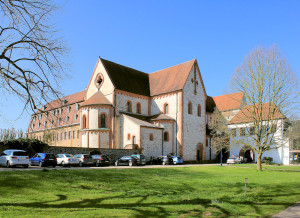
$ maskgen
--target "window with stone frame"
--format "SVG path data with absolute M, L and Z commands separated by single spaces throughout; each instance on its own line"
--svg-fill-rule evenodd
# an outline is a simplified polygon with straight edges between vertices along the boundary
M 72 135 L 74 140 L 75 138 L 75 131 L 74 130 Z
M 168 142 L 169 140 L 169 134 L 166 130 L 166 132 L 164 132 L 164 137 L 163 138 L 165 142 Z
M 80 132 L 81 131 L 77 130 L 77 138 L 80 138 Z
M 131 101 L 127 101 L 127 112 L 132 112 L 132 105 Z
M 154 140 L 153 133 L 150 133 L 149 138 L 150 141 L 153 141 Z
M 202 105 L 198 104 L 197 110 L 197 114 L 200 118 L 201 116 L 201 106 Z
M 141 103 L 138 102 L 136 106 L 136 112 L 137 114 L 141 114 Z
M 99 128 L 106 128 L 106 114 L 102 113 L 103 114 L 99 115 L 100 120 L 99 118 L 100 121 L 99 126 Z
M 190 101 L 188 104 L 188 114 L 193 114 L 192 109 L 192 103 Z
M 131 138 L 130 132 L 129 134 L 128 132 L 127 139 L 128 140 L 132 139 Z
M 168 103 L 165 103 L 164 106 L 163 114 L 164 112 L 164 114 L 168 114 L 169 112 L 169 107 Z
M 68 139 L 67 138 L 67 132 L 64 132 L 64 140 Z
M 240 136 L 245 136 L 245 128 L 240 128 L 239 130 Z
M 230 131 L 232 136 L 235 137 L 236 137 L 236 128 L 232 128 Z
M 86 116 L 84 113 L 82 120 L 82 125 L 83 129 L 86 129 L 87 127 L 87 123 Z

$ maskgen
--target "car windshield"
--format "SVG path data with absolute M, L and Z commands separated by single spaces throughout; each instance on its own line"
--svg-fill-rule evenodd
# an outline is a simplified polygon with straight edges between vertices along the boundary
M 96 159 L 100 159 L 100 155 L 92 155 L 92 158 Z
M 12 155 L 17 156 L 27 156 L 27 153 L 22 151 L 16 151 L 12 153 L 14 154 Z
M 46 154 L 45 157 L 51 159 L 55 159 L 55 155 L 53 154 Z
M 91 158 L 91 156 L 89 155 L 84 155 L 84 158 Z
M 73 157 L 73 156 L 69 154 L 65 154 L 66 157 Z

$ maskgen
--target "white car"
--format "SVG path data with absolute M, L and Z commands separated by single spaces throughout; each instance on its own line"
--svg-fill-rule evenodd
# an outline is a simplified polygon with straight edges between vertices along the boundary
M 227 159 L 227 164 L 240 164 L 241 162 L 242 161 L 238 158 L 234 157 L 231 157 Z
M 5 166 L 8 168 L 12 166 L 18 166 L 16 165 L 24 166 L 26 169 L 30 164 L 30 162 L 29 157 L 26 152 L 27 151 L 21 150 L 16 150 L 12 149 L 3 151 L 0 157 L 0 165 Z
M 79 159 L 74 157 L 73 155 L 69 154 L 58 154 L 56 155 L 57 161 L 57 165 L 67 166 L 72 165 L 77 165 L 78 167 L 79 163 Z

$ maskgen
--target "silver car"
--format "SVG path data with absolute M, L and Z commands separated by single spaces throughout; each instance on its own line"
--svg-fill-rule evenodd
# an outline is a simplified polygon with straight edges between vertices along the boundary
M 74 157 L 79 159 L 79 165 L 80 167 L 90 165 L 94 165 L 95 163 L 93 158 L 91 158 L 93 157 L 87 154 L 77 154 L 75 155 L 74 156 Z
M 67 166 L 74 165 L 79 165 L 79 159 L 70 154 L 58 154 L 56 155 L 57 161 L 57 165 Z
M 8 168 L 12 166 L 24 166 L 26 169 L 30 164 L 30 162 L 29 157 L 26 152 L 27 151 L 21 150 L 16 150 L 12 149 L 3 151 L 0 157 L 0 165 L 5 166 Z

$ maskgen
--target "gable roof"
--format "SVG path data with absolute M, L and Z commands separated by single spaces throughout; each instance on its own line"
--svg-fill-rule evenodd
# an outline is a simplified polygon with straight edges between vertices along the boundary
M 194 59 L 178 65 L 177 65 L 149 74 L 150 90 L 151 97 L 152 96 L 179 90 L 183 89 L 188 76 L 194 64 L 196 59 Z
M 102 58 L 100 58 L 100 59 L 104 66 L 112 82 L 116 89 L 117 89 L 129 92 L 146 96 L 150 96 L 149 78 L 147 73 L 140 71 L 109 61 Z
M 236 93 L 229 94 L 213 97 L 213 99 L 219 111 L 224 111 L 237 109 L 241 108 L 243 100 L 244 93 L 243 92 L 240 92 Z
M 149 127 L 153 128 L 162 129 L 162 128 L 148 122 L 135 118 L 127 114 L 123 114 L 123 116 L 124 116 L 136 124 L 143 127 Z
M 257 114 L 257 118 L 258 116 L 259 111 L 257 107 L 259 107 L 256 105 L 246 105 L 227 123 L 229 124 L 246 123 L 253 122 L 253 116 L 251 113 L 252 110 L 253 112 L 253 107 L 255 107 L 255 113 Z M 272 106 L 272 104 L 268 103 L 263 103 L 262 106 L 262 120 L 266 121 L 272 119 L 269 117 L 270 115 L 270 113 L 274 113 L 274 117 L 273 119 L 278 119 L 285 118 L 285 117 L 279 110 L 276 106 Z
M 49 110 L 63 106 L 72 104 L 84 101 L 86 94 L 86 90 L 83 90 L 83 91 L 63 97 L 60 99 L 59 99 L 52 101 L 45 105 L 46 107 L 45 111 Z M 63 102 L 65 99 L 66 101 L 66 103 L 64 105 Z
M 82 106 L 93 105 L 112 105 L 110 101 L 99 91 L 97 92 L 87 100 L 81 104 L 81 108 Z

